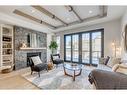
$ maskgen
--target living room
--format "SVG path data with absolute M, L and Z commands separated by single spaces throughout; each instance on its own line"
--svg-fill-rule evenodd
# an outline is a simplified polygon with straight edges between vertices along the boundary
M 24 89 L 59 90 L 70 90 L 103 89 L 127 89 L 127 62 L 126 58 L 127 44 L 127 8 L 126 6 L 96 5 L 83 6 L 77 5 L 62 5 L 58 6 L 40 5 L 14 6 L 16 5 L 11 6 L 0 6 L 0 44 L 0 89 Z M 10 85 L 4 85 L 8 83 Z

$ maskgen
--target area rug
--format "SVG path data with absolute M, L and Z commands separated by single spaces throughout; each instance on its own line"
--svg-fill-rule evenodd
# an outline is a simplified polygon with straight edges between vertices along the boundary
M 30 72 L 23 75 L 24 79 L 25 78 L 32 83 L 38 87 L 42 89 L 46 89 L 46 90 L 50 89 L 54 90 L 55 89 L 72 89 L 70 90 L 77 89 L 92 89 L 92 87 L 88 80 L 88 74 L 89 74 L 91 70 L 85 69 L 85 68 L 84 66 L 81 74 L 81 75 L 76 77 L 75 81 L 73 81 L 72 77 L 71 77 L 64 75 L 64 71 L 62 66 L 57 67 L 59 68 L 54 68 L 54 69 L 47 72 L 48 71 L 42 71 L 40 76 L 39 78 L 38 73 L 33 73 L 35 74 L 31 75 Z M 73 73 L 73 71 L 72 73 L 69 69 L 67 72 L 71 74 Z

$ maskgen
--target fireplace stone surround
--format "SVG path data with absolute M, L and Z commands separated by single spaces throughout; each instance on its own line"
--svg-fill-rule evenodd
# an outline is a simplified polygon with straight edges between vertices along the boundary
M 14 47 L 14 58 L 15 70 L 16 70 L 28 67 L 27 60 L 27 54 L 30 53 L 32 54 L 40 52 L 41 56 L 41 59 L 43 63 L 46 63 L 47 61 L 47 49 L 39 49 L 25 50 L 21 50 L 20 48 L 20 44 L 23 42 L 27 42 L 27 34 L 29 33 L 33 33 L 33 32 L 38 34 L 41 35 L 41 41 L 43 42 L 39 43 L 45 47 L 47 47 L 47 34 L 42 32 L 37 31 L 25 28 L 17 26 L 15 26 L 14 29 L 14 44 L 15 42 Z

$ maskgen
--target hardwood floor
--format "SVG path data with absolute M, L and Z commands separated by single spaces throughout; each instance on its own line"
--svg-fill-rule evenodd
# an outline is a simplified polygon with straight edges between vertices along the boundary
M 34 85 L 30 82 L 26 80 L 26 79 L 21 76 L 23 74 L 27 72 L 30 72 L 30 69 L 28 68 L 23 69 L 15 71 L 10 72 L 12 73 L 8 73 L 4 74 L 0 73 L 0 89 L 22 89 L 20 90 L 24 89 L 28 89 L 26 90 L 30 89 L 34 89 L 39 90 L 39 88 Z

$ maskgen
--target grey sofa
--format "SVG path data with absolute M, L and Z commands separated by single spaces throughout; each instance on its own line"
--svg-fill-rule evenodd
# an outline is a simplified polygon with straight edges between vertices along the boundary
M 120 58 L 117 58 L 116 61 L 115 60 L 112 65 L 111 62 L 113 61 L 108 62 L 110 63 L 104 64 L 103 60 L 105 60 L 104 58 L 100 58 L 99 64 L 100 63 L 97 68 L 97 69 L 92 70 L 89 75 L 88 78 L 90 83 L 94 85 L 96 89 L 127 89 L 127 64 L 126 67 L 123 63 L 122 65 L 121 62 Z M 126 74 L 123 74 L 123 70 L 124 72 Z M 117 69 L 116 67 L 117 65 Z M 113 70 L 112 68 L 113 66 Z

